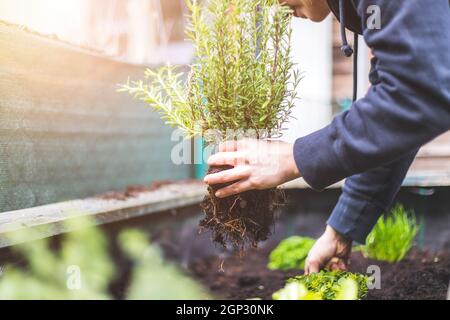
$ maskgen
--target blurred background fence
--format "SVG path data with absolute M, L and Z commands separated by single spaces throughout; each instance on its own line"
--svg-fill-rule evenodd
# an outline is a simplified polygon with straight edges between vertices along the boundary
M 87 196 L 136 184 L 148 184 L 155 179 L 182 179 L 202 175 L 188 165 L 174 165 L 170 158 L 172 148 L 176 142 L 170 140 L 171 129 L 165 126 L 156 114 L 150 112 L 127 95 L 117 93 L 118 84 L 126 82 L 128 77 L 142 79 L 144 67 L 167 63 L 187 65 L 193 61 L 193 47 L 184 37 L 187 10 L 182 0 L 0 0 L 0 212 Z M 352 93 L 352 61 L 343 57 L 340 51 L 339 26 L 335 18 L 330 17 L 320 24 L 298 19 L 293 19 L 293 57 L 304 76 L 299 88 L 299 99 L 293 112 L 295 117 L 288 126 L 283 139 L 290 141 L 327 125 L 335 114 L 349 107 Z M 417 172 L 407 179 L 407 185 L 422 186 L 450 186 L 450 135 L 447 134 L 423 150 L 413 168 Z M 359 63 L 359 91 L 362 96 L 368 86 L 367 77 L 370 53 L 361 40 Z
M 134 184 L 149 184 L 156 179 L 184 179 L 190 177 L 190 168 L 186 166 L 175 166 L 171 160 L 171 148 L 177 142 L 171 142 L 171 129 L 160 120 L 158 115 L 149 111 L 140 103 L 132 101 L 129 95 L 117 92 L 119 83 L 125 83 L 128 77 L 138 78 L 142 77 L 143 68 L 111 60 L 83 50 L 29 33 L 11 26 L 0 25 L 0 212 L 93 195 L 111 190 L 119 190 Z

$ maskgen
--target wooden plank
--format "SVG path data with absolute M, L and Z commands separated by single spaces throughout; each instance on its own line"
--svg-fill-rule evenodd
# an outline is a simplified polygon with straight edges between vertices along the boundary
M 407 175 L 403 183 L 402 187 L 445 187 L 450 186 L 450 171 L 445 172 L 437 170 L 427 170 L 423 171 L 410 171 Z M 289 189 L 305 189 L 310 188 L 308 184 L 302 179 L 298 179 L 287 183 L 282 188 Z M 327 188 L 332 189 L 336 189 L 340 188 L 344 185 L 344 181 L 341 181 Z
M 133 101 L 129 95 L 117 92 L 118 84 L 127 82 L 128 77 L 139 79 L 143 77 L 143 67 L 118 62 L 87 51 L 10 26 L 0 24 L 0 117 L 0 212 L 37 206 L 71 199 L 82 198 L 112 190 L 123 190 L 127 185 L 146 184 L 159 179 L 188 179 L 192 172 L 188 165 L 175 166 L 170 159 L 172 147 L 177 143 L 170 140 L 172 130 L 166 126 L 156 113 L 151 112 L 140 103 Z
M 200 182 L 191 182 L 166 185 L 154 191 L 140 193 L 135 197 L 131 197 L 125 200 L 116 200 L 97 198 L 90 198 L 82 200 L 75 200 L 8 212 L 0 213 L 0 248 L 18 244 L 9 236 L 14 232 L 28 228 L 35 229 L 35 237 L 29 240 L 35 240 L 57 235 L 69 231 L 64 221 L 83 216 L 89 216 L 95 219 L 96 224 L 100 225 L 164 211 L 180 208 L 200 203 L 206 192 L 204 184 Z
M 423 147 L 418 154 L 418 158 L 440 158 L 444 157 L 449 158 L 450 156 L 450 131 L 448 131 L 431 142 Z

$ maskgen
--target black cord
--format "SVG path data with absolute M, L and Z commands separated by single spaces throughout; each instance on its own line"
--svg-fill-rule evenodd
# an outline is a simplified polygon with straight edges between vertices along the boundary
M 354 103 L 357 99 L 358 91 L 358 45 L 359 35 L 355 31 L 354 36 L 354 47 L 353 66 L 353 101 Z
M 346 57 L 350 57 L 354 52 L 350 45 L 348 43 L 345 30 L 346 19 L 345 16 L 345 0 L 339 0 L 340 29 L 342 44 L 341 50 L 344 54 Z

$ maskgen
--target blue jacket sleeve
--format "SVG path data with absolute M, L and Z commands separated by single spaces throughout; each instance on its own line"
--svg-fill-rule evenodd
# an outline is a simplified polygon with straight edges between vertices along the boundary
M 378 80 L 369 90 L 365 97 L 356 102 L 350 110 L 337 116 L 330 125 L 312 134 L 297 140 L 294 146 L 294 156 L 298 167 L 306 182 L 315 189 L 320 190 L 342 179 L 392 162 L 403 157 L 439 135 L 450 128 L 450 12 L 448 0 L 419 1 L 365 0 L 356 1 L 359 13 L 364 19 L 368 19 L 367 8 L 371 5 L 379 5 L 381 14 L 381 29 L 370 30 L 366 28 L 363 33 L 366 42 L 378 60 L 374 68 L 377 74 Z
M 347 237 L 360 243 L 364 243 L 367 236 L 375 224 L 381 214 L 388 210 L 399 190 L 409 168 L 417 153 L 416 150 L 399 159 L 389 164 L 372 169 L 361 174 L 354 175 L 346 180 L 342 194 L 327 223 L 339 232 Z

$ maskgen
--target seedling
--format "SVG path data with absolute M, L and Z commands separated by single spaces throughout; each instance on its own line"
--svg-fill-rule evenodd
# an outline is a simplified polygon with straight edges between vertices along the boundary
M 292 236 L 280 242 L 280 243 L 270 254 L 269 259 L 268 268 L 272 270 L 281 270 L 304 269 L 305 261 L 308 254 L 315 242 L 312 238 L 296 236 Z
M 369 278 L 361 274 L 357 274 L 343 271 L 323 271 L 308 275 L 304 275 L 289 279 L 287 285 L 282 289 L 273 294 L 273 299 L 278 300 L 354 300 L 363 299 L 367 296 Z
M 374 228 L 368 236 L 365 244 L 362 248 L 363 253 L 369 257 L 380 261 L 397 262 L 403 260 L 406 255 L 412 247 L 415 238 L 419 229 L 419 226 L 413 213 L 406 210 L 402 205 L 399 204 L 393 208 L 392 212 L 389 216 L 380 218 Z
M 197 1 L 188 0 L 187 4 L 190 11 L 190 22 L 187 33 L 195 48 L 195 62 L 187 76 L 174 67 L 165 67 L 158 71 L 146 70 L 144 81 L 133 81 L 122 87 L 122 91 L 126 91 L 160 113 L 169 125 L 181 129 L 187 137 L 202 136 L 208 146 L 224 140 L 249 137 L 258 139 L 275 138 L 280 136 L 283 126 L 290 116 L 300 78 L 299 72 L 293 69 L 290 44 L 291 34 L 290 24 L 291 10 L 279 4 L 278 0 L 210 0 L 203 4 Z M 247 242 L 255 245 L 269 236 L 274 217 L 274 211 L 280 202 L 279 192 L 275 189 L 264 191 L 254 191 L 220 200 L 214 194 L 218 187 L 211 188 L 202 205 L 206 216 L 200 225 L 213 231 L 214 240 L 224 245 L 228 243 L 243 248 Z M 210 168 L 210 173 L 225 170 L 231 167 Z

